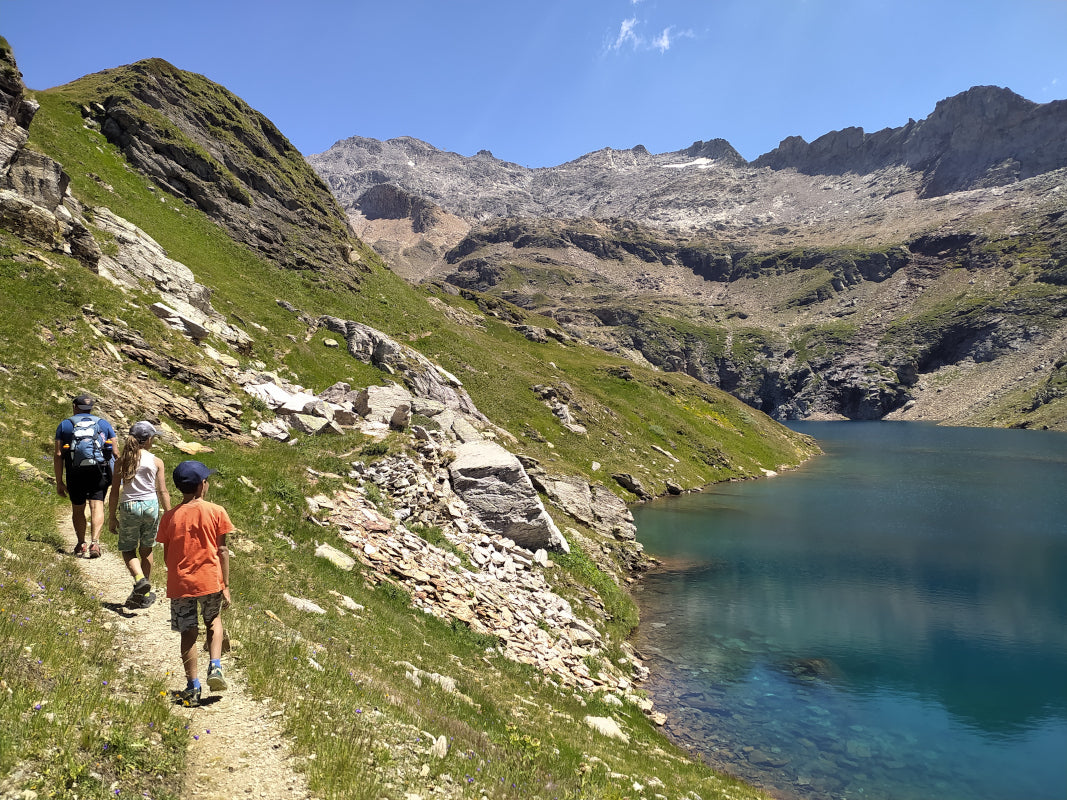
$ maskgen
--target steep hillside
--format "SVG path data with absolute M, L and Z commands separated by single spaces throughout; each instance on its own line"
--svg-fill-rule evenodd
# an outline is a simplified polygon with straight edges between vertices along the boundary
M 106 140 L 121 150 L 130 165 L 151 178 L 161 190 L 195 206 L 224 227 L 232 238 L 285 268 L 313 270 L 352 280 L 359 271 L 350 268 L 359 262 L 343 214 L 327 188 L 291 144 L 270 121 L 223 88 L 201 76 L 178 70 L 161 59 L 150 59 L 127 67 L 95 74 L 60 89 L 72 101 L 81 100 L 80 111 L 87 125 L 101 132 Z
M 410 281 L 436 282 L 494 295 L 551 317 L 578 339 L 669 371 L 681 371 L 724 389 L 779 419 L 818 417 L 923 419 L 955 423 L 1067 428 L 1067 399 L 1059 389 L 1067 347 L 1064 295 L 1067 157 L 1059 144 L 1067 128 L 1067 102 L 1035 104 L 1003 88 L 977 87 L 941 102 L 927 119 L 871 134 L 856 128 L 828 134 L 809 144 L 795 137 L 748 165 L 725 141 L 697 142 L 685 151 L 655 155 L 641 148 L 593 153 L 558 167 L 530 171 L 483 154 L 467 159 L 414 140 L 345 140 L 309 160 L 337 193 L 351 220 L 377 250 L 390 253 Z M 370 200 L 387 192 L 408 200 L 369 215 Z M 436 210 L 415 227 L 405 208 L 421 204 Z
M 662 719 L 640 690 L 645 668 L 626 640 L 637 618 L 624 586 L 644 561 L 625 500 L 687 490 L 715 480 L 760 476 L 810 458 L 814 445 L 727 395 L 682 374 L 665 374 L 578 343 L 554 322 L 496 298 L 406 285 L 349 231 L 322 187 L 272 126 L 219 86 L 152 60 L 30 96 L 23 89 L 8 44 L 0 39 L 0 155 L 0 384 L 8 458 L 0 466 L 9 501 L 0 508 L 4 565 L 2 629 L 5 693 L 0 692 L 0 792 L 93 796 L 148 793 L 172 797 L 198 718 L 182 723 L 159 698 L 168 678 L 138 664 L 119 640 L 128 627 L 120 601 L 98 598 L 78 578 L 49 519 L 68 512 L 49 483 L 53 431 L 75 393 L 88 390 L 119 430 L 145 417 L 166 431 L 159 453 L 169 468 L 192 452 L 218 470 L 211 492 L 235 520 L 230 669 L 280 718 L 313 795 L 324 797 L 494 797 L 613 796 L 638 782 L 676 794 L 755 796 L 755 792 L 689 761 L 655 732 Z

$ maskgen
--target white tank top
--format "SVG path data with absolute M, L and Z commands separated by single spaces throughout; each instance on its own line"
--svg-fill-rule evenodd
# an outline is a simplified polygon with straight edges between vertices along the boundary
M 156 474 L 155 457 L 148 449 L 142 449 L 140 453 L 140 463 L 132 479 L 123 482 L 121 498 L 122 502 L 156 499 Z

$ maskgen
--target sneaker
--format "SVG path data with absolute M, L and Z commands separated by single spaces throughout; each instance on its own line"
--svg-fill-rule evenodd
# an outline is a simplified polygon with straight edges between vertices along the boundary
M 228 684 L 224 677 L 221 667 L 213 667 L 208 670 L 207 682 L 208 686 L 212 691 L 219 692 L 223 692 L 228 688 Z
M 142 577 L 136 581 L 133 587 L 133 592 L 131 596 L 136 595 L 143 596 L 150 593 L 151 585 L 147 578 Z
M 199 686 L 194 688 L 187 688 L 180 690 L 171 690 L 171 695 L 177 703 L 185 707 L 195 707 L 200 705 L 201 691 Z
M 87 543 L 83 541 L 76 544 L 73 550 L 73 555 L 76 557 L 84 557 L 87 553 L 88 547 Z
M 88 558 L 97 558 L 101 556 L 101 548 L 99 542 L 92 542 L 89 547 Z
M 140 594 L 135 591 L 127 598 L 124 604 L 126 608 L 135 609 L 144 609 L 149 607 L 156 601 L 157 597 L 156 593 L 150 591 L 145 594 Z

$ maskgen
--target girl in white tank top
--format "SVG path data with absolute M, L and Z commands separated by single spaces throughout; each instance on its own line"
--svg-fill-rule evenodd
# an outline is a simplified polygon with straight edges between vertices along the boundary
M 154 438 L 159 435 L 152 424 L 144 420 L 132 426 L 114 468 L 109 506 L 110 516 L 109 529 L 118 535 L 118 547 L 134 582 L 133 590 L 125 604 L 131 608 L 146 608 L 156 599 L 149 580 L 153 563 L 153 550 L 158 522 L 162 511 L 170 510 L 170 499 L 165 482 L 163 461 L 150 451 Z

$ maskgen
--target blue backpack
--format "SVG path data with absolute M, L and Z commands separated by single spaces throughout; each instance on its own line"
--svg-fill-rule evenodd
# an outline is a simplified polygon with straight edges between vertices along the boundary
M 102 467 L 107 465 L 110 460 L 110 454 L 106 452 L 107 442 L 105 434 L 100 427 L 101 418 L 90 414 L 77 414 L 70 418 L 73 428 L 73 433 L 69 448 L 70 464 L 75 467 L 98 466 Z

